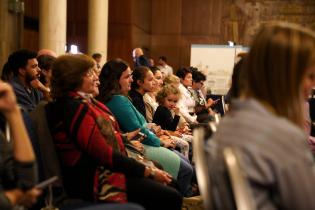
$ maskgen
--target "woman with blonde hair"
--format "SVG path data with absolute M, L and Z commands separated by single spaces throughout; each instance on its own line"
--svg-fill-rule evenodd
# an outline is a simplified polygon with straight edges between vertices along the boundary
M 172 85 L 177 88 L 178 88 L 180 84 L 180 80 L 179 77 L 178 77 L 175 75 L 170 75 L 166 77 L 165 77 L 163 81 L 164 85 Z
M 312 197 L 315 193 L 315 182 L 314 161 L 306 142 L 306 136 L 302 129 L 304 121 L 304 84 L 310 80 L 314 80 L 315 70 L 315 36 L 314 32 L 296 25 L 287 23 L 269 23 L 260 29 L 251 46 L 249 54 L 245 59 L 242 74 L 245 86 L 240 95 L 240 99 L 232 101 L 231 110 L 223 119 L 213 137 L 213 142 L 220 151 L 227 146 L 239 149 L 242 168 L 247 176 L 257 209 L 315 209 L 315 201 Z M 223 164 L 222 158 L 218 156 L 211 156 L 219 163 Z

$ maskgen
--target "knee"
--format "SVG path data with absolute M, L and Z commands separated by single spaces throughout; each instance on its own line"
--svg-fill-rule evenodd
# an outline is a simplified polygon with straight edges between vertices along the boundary
M 185 174 L 190 175 L 192 175 L 194 170 L 191 164 L 181 159 L 180 164 L 180 171 Z

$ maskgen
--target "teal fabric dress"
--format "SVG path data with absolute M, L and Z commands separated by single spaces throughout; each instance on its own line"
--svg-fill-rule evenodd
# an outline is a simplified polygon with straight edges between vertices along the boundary
M 154 160 L 158 162 L 163 166 L 164 170 L 169 173 L 176 179 L 178 174 L 180 163 L 180 159 L 178 155 L 171 151 L 165 148 L 160 146 L 160 142 L 159 138 L 146 127 L 147 124 L 145 119 L 138 111 L 127 97 L 120 95 L 114 95 L 110 101 L 105 104 L 112 112 L 119 123 L 120 127 L 123 132 L 130 132 L 140 128 L 142 133 L 146 134 L 147 138 L 143 142 L 145 149 L 145 156 L 149 159 Z

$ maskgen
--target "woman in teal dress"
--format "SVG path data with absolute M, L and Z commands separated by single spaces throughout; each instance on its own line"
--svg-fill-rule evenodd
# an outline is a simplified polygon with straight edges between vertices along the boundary
M 147 128 L 147 124 L 145 118 L 138 111 L 127 97 L 132 81 L 132 72 L 127 63 L 120 59 L 116 59 L 108 62 L 103 66 L 100 76 L 100 93 L 98 97 L 98 100 L 104 103 L 111 110 L 118 122 L 123 132 L 130 132 L 140 128 L 142 133 L 146 134 L 146 138 L 142 142 L 145 148 L 145 155 L 148 159 L 155 160 L 163 166 L 164 170 L 170 173 L 178 182 L 181 193 L 185 196 L 191 196 L 191 179 L 193 175 L 193 169 L 191 165 L 180 157 L 175 153 L 168 149 L 160 146 L 160 139 Z

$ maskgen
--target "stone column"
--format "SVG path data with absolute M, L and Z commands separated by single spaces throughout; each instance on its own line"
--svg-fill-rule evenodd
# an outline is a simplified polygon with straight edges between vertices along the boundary
M 2 71 L 3 64 L 7 61 L 8 55 L 22 47 L 22 43 L 23 22 L 23 18 L 24 6 L 23 1 L 19 0 L 11 1 L 5 0 L 1 0 L 0 3 L 0 60 L 0 73 Z
M 101 53 L 102 55 L 102 63 L 106 62 L 107 56 L 107 52 L 108 30 L 108 0 L 89 0 L 88 13 L 88 54 L 91 55 L 94 53 Z
M 40 0 L 39 3 L 39 49 L 49 49 L 55 51 L 58 55 L 65 54 L 66 36 L 66 29 L 67 15 L 66 17 L 67 9 L 67 0 Z

